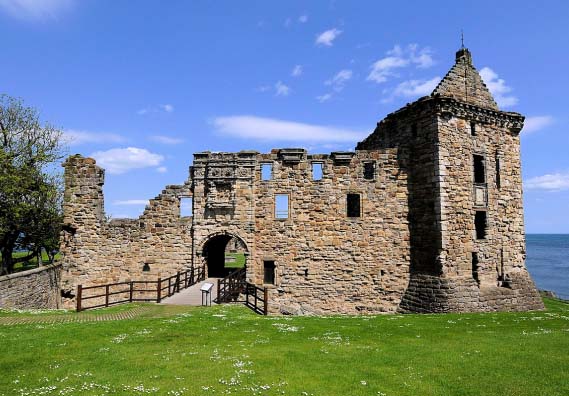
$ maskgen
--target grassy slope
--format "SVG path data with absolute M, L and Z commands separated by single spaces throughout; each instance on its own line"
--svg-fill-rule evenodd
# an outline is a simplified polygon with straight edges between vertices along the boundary
M 246 262 L 245 255 L 242 253 L 226 253 L 226 256 L 230 256 L 235 257 L 235 261 L 231 263 L 232 262 L 226 262 L 224 266 L 226 268 L 235 268 L 235 269 L 244 267 Z
M 43 394 L 102 395 L 175 394 L 196 395 L 218 394 L 247 395 L 463 395 L 569 395 L 569 305 L 547 299 L 548 312 L 476 314 L 359 316 L 355 317 L 260 317 L 241 306 L 221 306 L 209 308 L 155 306 L 147 317 L 129 321 L 6 326 L 0 327 L 0 395 Z

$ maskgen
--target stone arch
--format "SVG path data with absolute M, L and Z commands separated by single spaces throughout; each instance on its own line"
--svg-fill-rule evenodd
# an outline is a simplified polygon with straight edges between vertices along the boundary
M 210 234 L 200 243 L 198 252 L 204 259 L 206 265 L 208 277 L 224 277 L 237 268 L 227 261 L 231 257 L 235 258 L 238 257 L 244 261 L 249 252 L 246 242 L 239 236 L 233 233 L 222 231 Z M 229 244 L 233 247 L 228 250 Z

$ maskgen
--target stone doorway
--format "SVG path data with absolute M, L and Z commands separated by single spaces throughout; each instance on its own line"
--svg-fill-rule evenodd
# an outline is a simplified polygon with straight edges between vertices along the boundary
M 227 233 L 213 235 L 209 237 L 203 248 L 203 256 L 205 260 L 207 268 L 207 276 L 210 278 L 222 278 L 226 276 L 230 273 L 238 269 L 245 267 L 248 254 L 247 248 L 242 239 L 234 235 Z

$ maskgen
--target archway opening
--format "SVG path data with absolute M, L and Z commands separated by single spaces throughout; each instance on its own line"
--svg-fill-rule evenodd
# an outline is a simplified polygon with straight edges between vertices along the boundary
M 208 271 L 208 277 L 221 278 L 226 276 L 233 271 L 245 267 L 246 263 L 247 249 L 244 243 L 241 239 L 230 234 L 213 235 L 205 244 L 203 250 L 203 255 L 206 260 Z

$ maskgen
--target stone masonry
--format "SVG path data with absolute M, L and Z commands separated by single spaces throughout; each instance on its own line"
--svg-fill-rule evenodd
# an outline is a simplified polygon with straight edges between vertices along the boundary
M 205 266 L 210 276 L 223 276 L 223 258 L 226 251 L 243 251 L 247 259 L 247 281 L 269 288 L 270 313 L 451 312 L 543 309 L 542 302 L 524 265 L 525 255 L 519 134 L 525 118 L 517 113 L 500 111 L 473 65 L 469 50 L 463 48 L 457 52 L 456 63 L 431 95 L 410 104 L 383 119 L 372 134 L 357 145 L 356 151 L 309 155 L 304 149 L 275 149 L 265 155 L 251 150 L 234 153 L 196 153 L 187 182 L 179 186 L 169 186 L 151 201 L 140 218 L 106 221 L 102 193 L 105 172 L 92 159 L 74 155 L 64 163 L 66 188 L 64 205 L 65 223 L 62 242 L 64 303 L 71 307 L 77 284 L 85 286 L 134 279 L 156 279 L 188 268 Z M 192 217 L 180 217 L 180 201 L 192 197 Z
M 61 264 L 57 263 L 44 266 L 3 276 L 0 277 L 0 308 L 31 309 L 56 309 L 61 308 L 61 286 L 60 282 L 61 274 Z

